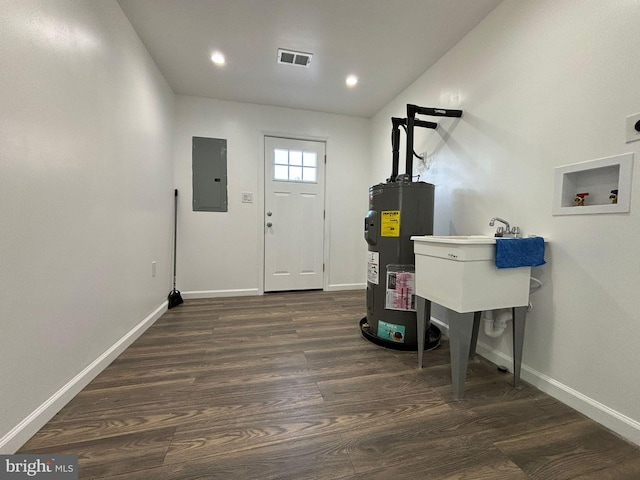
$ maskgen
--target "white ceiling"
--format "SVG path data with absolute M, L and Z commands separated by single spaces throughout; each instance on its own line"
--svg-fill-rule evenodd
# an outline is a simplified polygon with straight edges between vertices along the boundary
M 227 100 L 279 106 L 364 117 L 371 117 L 428 69 L 496 6 L 501 0 L 118 0 L 122 8 L 175 93 Z M 309 69 L 276 63 L 278 47 L 313 53 Z M 223 52 L 228 61 L 219 68 L 210 61 L 211 54 L 217 50 Z M 348 74 L 356 74 L 360 81 L 355 88 L 346 88 L 345 79 Z

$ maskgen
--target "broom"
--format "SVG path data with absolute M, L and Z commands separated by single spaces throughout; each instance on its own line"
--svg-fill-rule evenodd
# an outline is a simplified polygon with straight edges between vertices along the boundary
M 168 309 L 171 309 L 183 303 L 183 300 L 180 293 L 176 288 L 176 262 L 177 240 L 177 213 L 178 191 L 179 190 L 175 189 L 175 200 L 174 223 L 174 244 L 173 261 L 174 259 L 173 268 L 173 290 L 169 293 L 168 298 Z

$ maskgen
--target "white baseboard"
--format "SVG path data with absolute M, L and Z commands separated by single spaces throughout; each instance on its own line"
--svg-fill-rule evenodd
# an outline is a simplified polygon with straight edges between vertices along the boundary
M 13 454 L 23 445 L 67 404 L 72 399 L 128 347 L 167 310 L 168 302 L 164 302 L 89 365 L 78 374 L 5 435 L 0 440 L 0 454 Z
M 247 296 L 252 296 L 261 295 L 262 293 L 258 288 L 254 288 L 252 289 L 240 289 L 220 290 L 198 291 L 191 291 L 181 292 L 182 299 L 196 299 L 211 298 L 224 297 Z
M 588 417 L 635 444 L 640 445 L 640 423 L 562 383 L 522 363 L 521 372 L 521 378 L 526 382 Z M 496 365 L 505 365 L 512 374 L 513 372 L 513 361 L 512 357 L 494 349 L 482 342 L 478 341 L 476 351 L 480 355 Z M 432 316 L 431 321 L 441 329 L 443 334 L 448 335 L 448 324 Z
M 209 290 L 186 292 L 181 292 L 181 296 L 186 300 L 201 298 L 234 297 L 238 297 L 256 295 L 262 295 L 264 292 L 257 288 L 239 288 L 232 290 Z M 326 289 L 327 292 L 336 292 L 342 290 L 362 290 L 368 287 L 365 283 L 336 283 L 338 284 L 328 285 Z
M 435 324 L 436 326 L 440 328 L 442 334 L 448 336 L 449 329 L 448 324 L 434 317 L 430 318 L 431 323 Z
M 198 291 L 187 291 L 181 292 L 182 299 L 199 299 L 225 297 L 248 296 L 255 296 L 262 295 L 264 292 L 257 288 L 250 289 L 238 289 L 220 290 Z M 365 289 L 367 285 L 358 283 L 356 284 L 335 284 L 327 286 L 326 291 L 358 290 Z
M 521 377 L 523 380 L 609 429 L 637 445 L 640 445 L 640 423 L 566 385 L 522 363 Z M 513 357 L 495 350 L 482 342 L 478 342 L 476 352 L 493 363 L 506 366 L 511 373 L 513 369 Z
M 359 290 L 366 289 L 366 283 L 356 283 L 354 284 L 336 284 L 328 285 L 326 291 L 333 291 L 354 290 Z

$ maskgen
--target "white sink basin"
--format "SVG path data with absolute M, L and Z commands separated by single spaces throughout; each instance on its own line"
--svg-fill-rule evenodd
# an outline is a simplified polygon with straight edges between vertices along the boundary
M 436 243 L 474 243 L 485 244 L 483 243 L 495 244 L 495 238 L 497 238 L 493 236 L 477 235 L 468 235 L 466 236 L 426 236 L 422 237 L 420 236 L 416 236 L 412 237 L 412 240 L 417 239 L 429 238 L 431 242 Z
M 499 269 L 495 266 L 495 237 L 478 235 L 468 236 L 413 236 L 415 257 L 415 287 L 417 295 L 445 307 L 461 313 L 529 305 L 529 288 L 531 267 Z

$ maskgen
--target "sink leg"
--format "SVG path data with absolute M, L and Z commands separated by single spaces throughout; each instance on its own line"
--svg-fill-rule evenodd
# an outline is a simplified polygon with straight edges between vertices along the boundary
M 417 324 L 418 360 L 418 367 L 420 370 L 423 366 L 423 357 L 425 342 L 425 337 L 427 325 L 430 323 L 430 318 L 431 302 L 419 296 L 416 296 Z
M 522 356 L 527 309 L 527 306 L 520 307 L 512 307 L 513 329 L 513 339 L 514 361 L 514 387 L 518 385 L 520 379 Z
M 450 351 L 453 391 L 455 399 L 460 400 L 463 398 L 467 367 L 471 346 L 474 329 L 474 313 L 460 314 L 450 311 L 451 317 L 449 324 L 449 329 Z
M 471 360 L 475 357 L 477 344 L 478 335 L 480 324 L 482 311 L 474 312 L 473 323 L 473 328 L 470 346 L 469 356 L 469 360 Z

